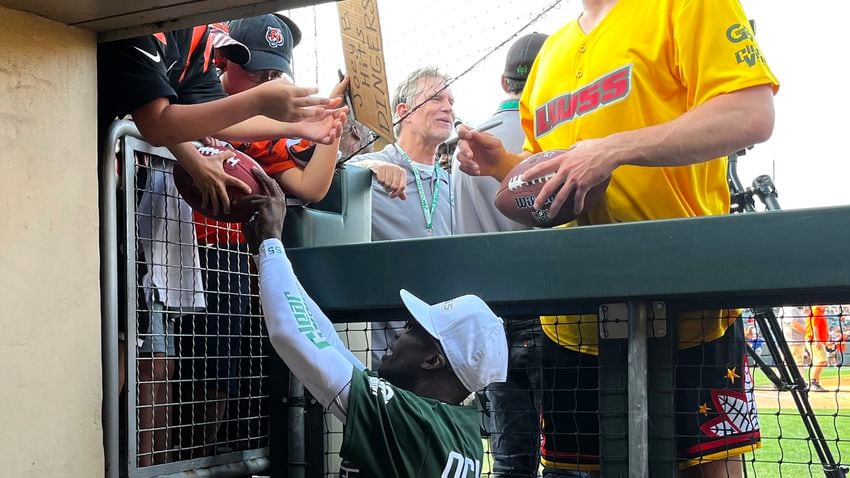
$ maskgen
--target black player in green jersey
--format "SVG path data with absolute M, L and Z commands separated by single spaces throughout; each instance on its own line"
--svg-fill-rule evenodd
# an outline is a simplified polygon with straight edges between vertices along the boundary
M 244 231 L 255 254 L 260 276 L 260 292 L 271 344 L 296 376 L 324 406 L 345 423 L 344 441 L 340 454 L 345 463 L 339 475 L 375 478 L 432 478 L 441 477 L 470 478 L 480 476 L 483 453 L 476 409 L 460 405 L 469 395 L 491 383 L 505 380 L 508 350 L 502 322 L 479 297 L 467 295 L 430 306 L 405 290 L 401 290 L 401 298 L 412 317 L 376 373 L 370 371 L 343 345 L 331 323 L 302 287 L 293 271 L 280 239 L 285 213 L 285 199 L 278 185 L 258 169 L 255 174 L 271 195 L 247 198 L 259 209 L 253 219 L 245 224 Z

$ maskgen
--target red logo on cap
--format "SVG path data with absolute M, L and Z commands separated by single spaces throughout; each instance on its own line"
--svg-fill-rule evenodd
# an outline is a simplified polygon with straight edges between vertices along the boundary
M 272 48 L 276 48 L 284 44 L 284 38 L 281 29 L 279 28 L 269 26 L 267 29 L 266 38 L 267 42 Z

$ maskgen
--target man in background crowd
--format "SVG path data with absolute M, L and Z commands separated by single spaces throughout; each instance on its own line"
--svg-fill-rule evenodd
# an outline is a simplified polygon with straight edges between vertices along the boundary
M 806 347 L 805 341 L 806 335 L 806 326 L 808 311 L 797 307 L 785 307 L 783 317 L 783 334 L 790 351 L 801 376 L 806 377 L 804 370 Z
M 828 356 L 826 348 L 829 341 L 829 334 L 824 305 L 812 305 L 806 323 L 806 348 L 811 358 L 812 367 L 809 386 L 810 391 L 821 392 L 827 391 L 820 385 L 820 379 L 824 368 L 828 362 Z
M 446 84 L 448 77 L 435 68 L 427 67 L 415 70 L 397 87 L 392 103 L 398 140 L 380 151 L 355 157 L 348 164 L 368 168 L 373 171 L 372 198 L 372 240 L 377 241 L 453 235 L 453 207 L 448 173 L 435 160 L 438 146 L 452 135 L 454 95 Z M 399 330 L 404 326 L 404 322 L 372 323 L 372 367 L 377 369 L 387 348 Z

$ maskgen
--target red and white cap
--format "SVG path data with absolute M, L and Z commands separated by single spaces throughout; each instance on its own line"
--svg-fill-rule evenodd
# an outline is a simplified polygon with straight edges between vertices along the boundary
M 436 304 L 430 305 L 402 288 L 400 295 L 405 306 L 417 322 L 433 337 L 440 342 L 448 360 L 457 377 L 467 390 L 474 392 L 482 389 L 491 383 L 506 381 L 508 358 L 508 347 L 502 319 L 495 315 L 483 300 L 474 295 L 466 295 Z

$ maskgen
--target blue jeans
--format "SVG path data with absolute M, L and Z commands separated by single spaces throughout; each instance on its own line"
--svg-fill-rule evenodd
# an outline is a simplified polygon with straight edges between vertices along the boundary
M 493 455 L 493 476 L 497 478 L 525 478 L 538 477 L 540 440 L 541 435 L 540 416 L 542 401 L 541 353 L 540 342 L 542 331 L 537 318 L 505 321 L 509 350 L 508 374 L 506 383 L 495 383 L 489 386 L 486 393 L 491 409 L 491 448 Z M 587 473 L 565 470 L 545 469 L 542 476 L 549 478 L 586 477 Z

